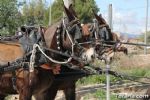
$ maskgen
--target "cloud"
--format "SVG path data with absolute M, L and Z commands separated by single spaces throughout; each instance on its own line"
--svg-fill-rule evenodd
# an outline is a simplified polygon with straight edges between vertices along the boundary
M 145 32 L 145 18 L 143 17 L 139 17 L 139 13 L 134 11 L 130 11 L 124 12 L 125 11 L 120 11 L 117 9 L 113 8 L 113 30 L 119 32 L 124 32 L 134 34 L 140 34 L 144 32 Z M 103 15 L 103 16 L 107 21 L 108 19 L 108 12 L 104 12 Z M 150 30 L 150 28 L 147 29 Z M 149 18 L 150 20 L 150 17 Z

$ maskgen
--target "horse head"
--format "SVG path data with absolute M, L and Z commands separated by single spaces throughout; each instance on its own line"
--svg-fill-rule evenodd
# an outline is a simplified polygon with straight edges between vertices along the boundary
M 41 37 L 41 33 L 39 32 L 38 28 L 37 28 L 34 26 L 23 26 L 19 29 L 21 29 L 19 33 L 21 33 L 21 36 L 23 33 L 23 36 L 19 39 L 19 43 L 21 43 L 23 49 L 25 53 L 26 53 L 30 52 L 33 48 L 33 44 L 38 43 Z
M 123 47 L 120 46 L 122 45 L 119 45 L 120 40 L 116 34 L 112 32 L 111 31 L 110 27 L 109 26 L 105 20 L 100 13 L 100 15 L 97 15 L 93 10 L 93 13 L 95 17 L 94 24 L 91 29 L 90 29 L 92 33 L 91 37 L 99 41 L 97 42 L 96 40 L 97 45 L 96 46 L 96 51 L 99 57 L 101 58 L 102 57 L 103 59 L 103 54 L 104 54 L 108 53 L 107 54 L 112 56 L 110 57 L 109 58 L 111 59 L 113 54 L 111 54 L 115 52 L 113 51 L 123 51 L 126 55 L 127 53 L 127 48 Z M 114 43 L 109 41 L 114 41 L 119 43 Z M 102 45 L 104 44 L 107 46 Z
M 82 60 L 88 63 L 92 61 L 93 61 L 95 52 L 94 48 L 90 47 L 87 47 L 79 45 L 79 42 L 84 38 L 83 36 L 81 24 L 77 17 L 69 9 L 64 6 L 64 9 L 66 16 L 63 20 L 56 23 L 52 25 L 48 28 L 44 34 L 45 42 L 46 40 L 46 45 L 47 47 L 61 52 L 64 53 L 81 58 L 81 60 Z M 57 54 L 50 55 L 54 57 L 53 58 L 61 60 L 64 60 L 65 57 L 56 56 Z

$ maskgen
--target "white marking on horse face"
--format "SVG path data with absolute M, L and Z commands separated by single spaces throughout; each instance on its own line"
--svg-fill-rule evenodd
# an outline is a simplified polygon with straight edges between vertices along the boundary
M 95 53 L 96 55 L 95 50 L 94 48 L 90 48 L 86 50 L 82 55 L 82 59 L 88 63 L 93 62 L 95 57 Z

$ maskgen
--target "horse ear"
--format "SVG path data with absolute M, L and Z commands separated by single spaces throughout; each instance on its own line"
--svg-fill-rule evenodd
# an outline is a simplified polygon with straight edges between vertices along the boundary
M 102 24 L 107 24 L 105 20 L 102 16 L 102 14 L 99 15 L 99 16 L 101 19 Z
M 73 5 L 71 4 L 70 3 L 69 10 L 77 19 L 78 17 L 74 9 L 73 10 Z
M 100 13 L 99 17 L 94 11 L 95 10 L 92 10 L 94 15 L 96 19 L 99 23 L 100 24 L 106 24 L 106 22 Z
M 74 15 L 65 7 L 65 4 L 64 7 L 65 13 L 67 17 L 69 20 L 69 22 L 75 19 Z
M 101 22 L 101 19 L 94 11 L 93 9 L 92 11 L 95 17 L 98 22 Z

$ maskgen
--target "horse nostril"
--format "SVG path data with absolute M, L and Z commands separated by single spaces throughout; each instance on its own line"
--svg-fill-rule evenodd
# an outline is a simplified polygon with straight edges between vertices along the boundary
M 95 55 L 91 55 L 91 58 L 94 59 L 95 57 Z

